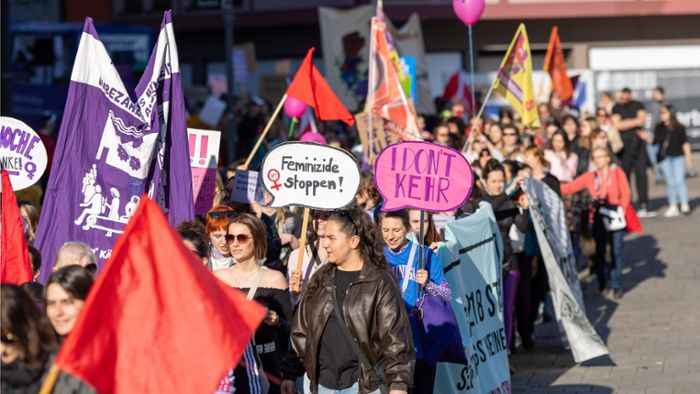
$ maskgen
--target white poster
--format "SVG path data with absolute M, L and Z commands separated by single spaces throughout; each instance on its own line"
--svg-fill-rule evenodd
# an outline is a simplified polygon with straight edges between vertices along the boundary
M 563 327 L 567 337 L 575 362 L 579 363 L 597 357 L 608 354 L 608 349 L 588 320 L 575 266 L 575 261 L 565 219 L 562 201 L 553 190 L 543 183 L 532 178 L 526 178 L 525 191 L 530 203 L 530 211 L 542 255 L 548 276 L 556 317 Z
M 365 98 L 367 90 L 368 64 L 370 37 L 370 21 L 375 12 L 375 7 L 371 5 L 364 5 L 346 10 L 342 10 L 326 7 L 319 7 L 319 19 L 326 78 L 330 85 L 345 107 L 352 112 L 359 110 L 359 102 Z
M 479 209 L 473 214 L 465 218 L 448 223 L 445 228 L 445 247 L 440 248 L 439 255 L 444 271 L 452 292 L 452 305 L 460 330 L 468 365 L 462 365 L 447 363 L 438 363 L 434 393 L 511 393 L 507 346 L 503 318 L 502 276 L 501 261 L 503 254 L 502 242 L 492 208 L 488 203 L 481 203 Z
M 39 181 L 47 166 L 47 152 L 38 134 L 25 123 L 16 119 L 8 117 L 0 117 L 0 169 L 7 171 L 14 190 L 22 190 Z

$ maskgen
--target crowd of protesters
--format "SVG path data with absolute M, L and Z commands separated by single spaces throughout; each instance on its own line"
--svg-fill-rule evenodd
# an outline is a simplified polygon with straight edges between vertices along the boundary
M 355 204 L 344 210 L 312 212 L 300 271 L 297 267 L 302 227 L 300 212 L 286 208 L 272 208 L 260 203 L 243 204 L 229 201 L 227 188 L 240 161 L 226 166 L 217 184 L 214 206 L 204 217 L 177 226 L 184 243 L 218 279 L 267 307 L 267 315 L 244 353 L 243 361 L 223 376 L 216 393 L 353 393 L 358 392 L 433 393 L 435 364 L 427 361 L 416 308 L 425 293 L 451 301 L 451 291 L 436 253 L 444 235 L 435 225 L 432 214 L 411 210 L 380 212 L 382 202 L 369 167 L 363 173 Z M 630 177 L 635 181 L 637 214 L 644 219 L 655 216 L 648 197 L 647 171 L 652 164 L 668 189 L 667 217 L 690 213 L 685 176 L 693 165 L 686 131 L 676 118 L 673 106 L 663 101 L 663 88 L 655 89 L 656 105 L 652 110 L 653 127 L 647 127 L 647 110 L 623 88 L 615 102 L 606 94 L 593 115 L 566 106 L 555 94 L 538 108 L 542 126 L 536 129 L 523 127 L 516 114 L 504 109 L 494 118 L 469 119 L 461 102 L 443 109 L 438 117 L 420 118 L 425 139 L 463 151 L 477 175 L 475 189 L 464 207 L 448 214 L 458 219 L 472 214 L 481 201 L 492 205 L 503 244 L 504 318 L 508 348 L 530 350 L 535 346 L 534 327 L 538 319 L 551 320 L 553 313 L 549 305 L 547 276 L 532 224 L 527 196 L 519 189 L 527 175 L 545 183 L 563 200 L 579 269 L 591 268 L 602 297 L 622 298 L 624 228 L 609 228 L 604 210 L 633 205 Z M 76 241 L 63 244 L 54 260 L 54 271 L 45 286 L 34 282 L 20 286 L 2 284 L 2 393 L 36 392 L 65 337 L 72 330 L 97 271 L 97 261 L 89 245 Z M 268 113 L 263 102 L 254 101 L 238 107 L 239 157 L 247 153 Z M 42 263 L 41 252 L 32 247 L 39 218 L 40 190 L 20 196 L 20 210 L 36 279 Z M 337 122 L 317 125 L 328 144 L 362 154 L 356 131 Z M 87 393 L 95 390 L 70 375 L 61 374 L 56 385 L 57 392 Z M 278 124 L 263 145 L 268 148 L 286 139 L 287 132 Z M 424 239 L 418 238 L 422 224 Z M 607 261 L 609 246 L 612 262 Z

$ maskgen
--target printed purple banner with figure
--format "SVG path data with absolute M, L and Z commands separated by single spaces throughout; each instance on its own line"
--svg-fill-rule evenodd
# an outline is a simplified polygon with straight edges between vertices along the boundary
M 144 193 L 158 203 L 173 226 L 194 217 L 194 207 L 184 103 L 177 52 L 170 11 L 164 14 L 158 40 L 141 79 L 134 92 L 125 87 L 94 27 L 91 18 L 86 18 L 71 77 L 68 95 L 37 234 L 36 245 L 42 252 L 43 262 L 40 279 L 44 283 L 52 271 L 56 252 L 67 241 L 80 241 L 90 245 L 98 259 L 99 268 L 110 257 L 112 245 L 124 229 Z
M 384 200 L 383 211 L 391 211 L 406 208 L 411 208 L 437 212 L 443 212 L 455 210 L 464 204 L 471 192 L 473 181 L 473 172 L 466 158 L 457 150 L 430 142 L 407 141 L 388 146 L 379 154 L 375 162 L 375 183 Z

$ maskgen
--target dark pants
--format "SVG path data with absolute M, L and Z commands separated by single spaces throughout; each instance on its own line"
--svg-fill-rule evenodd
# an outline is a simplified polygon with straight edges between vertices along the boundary
M 517 253 L 518 262 L 520 273 L 519 281 L 515 303 L 516 327 L 524 348 L 528 350 L 532 348 L 533 344 L 532 333 L 532 327 L 534 319 L 532 312 L 532 290 L 531 286 L 532 278 L 532 272 L 531 263 L 535 257 L 525 255 L 524 253 Z
M 621 289 L 621 280 L 623 265 L 623 258 L 622 254 L 623 246 L 623 239 L 625 230 L 621 230 L 609 232 L 605 229 L 601 214 L 595 214 L 594 218 L 593 231 L 594 237 L 596 244 L 596 250 L 594 264 L 594 270 L 598 279 L 599 289 L 601 290 L 606 288 L 608 277 L 610 275 L 612 289 Z M 606 251 L 608 243 L 610 244 L 613 259 L 612 268 L 609 268 L 606 262 Z
M 634 173 L 637 190 L 638 203 L 646 206 L 648 202 L 648 191 L 647 176 L 648 156 L 645 143 L 634 131 L 621 132 L 621 137 L 624 143 L 624 147 L 621 153 L 620 158 L 622 162 L 622 167 L 629 181 L 631 181 L 631 175 Z
M 414 386 L 410 393 L 415 394 L 432 394 L 434 390 L 434 385 L 436 374 L 436 366 L 428 366 L 424 360 L 416 360 L 414 375 Z

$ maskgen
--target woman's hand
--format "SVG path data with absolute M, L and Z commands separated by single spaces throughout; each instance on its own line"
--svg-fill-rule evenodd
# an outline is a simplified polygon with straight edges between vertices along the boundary
M 428 281 L 428 273 L 425 269 L 421 269 L 417 271 L 416 276 L 416 282 L 422 286 L 425 287 Z
M 518 205 L 524 209 L 529 209 L 529 200 L 526 194 L 524 193 L 519 197 L 518 201 Z
M 266 315 L 264 319 L 264 323 L 271 326 L 276 326 L 279 322 L 279 317 L 277 313 L 275 311 L 268 309 Z
M 284 380 L 281 385 L 280 388 L 280 392 L 283 394 L 295 394 L 296 392 L 295 383 L 291 380 Z

